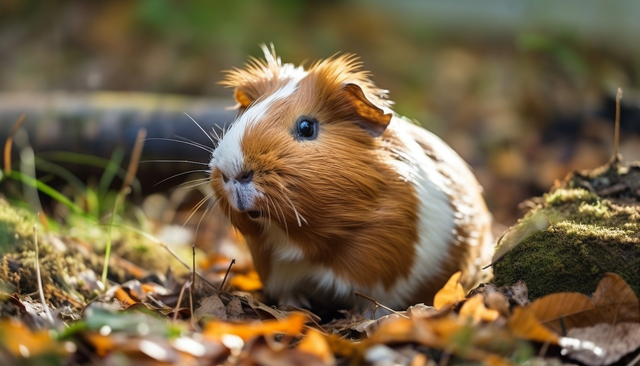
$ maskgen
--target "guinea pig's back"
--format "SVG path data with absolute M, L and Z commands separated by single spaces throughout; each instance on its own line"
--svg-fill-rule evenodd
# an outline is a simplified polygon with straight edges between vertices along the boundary
M 400 117 L 394 117 L 384 136 L 391 142 L 391 151 L 401 155 L 401 160 L 415 166 L 416 176 L 425 175 L 427 179 L 407 179 L 415 186 L 417 198 L 420 200 L 421 246 L 432 246 L 435 240 L 448 240 L 447 260 L 442 261 L 442 281 L 446 281 L 450 275 L 459 270 L 463 272 L 461 283 L 466 289 L 491 276 L 489 271 L 482 272 L 482 267 L 489 263 L 493 248 L 493 238 L 491 232 L 491 216 L 487 209 L 482 196 L 482 189 L 468 165 L 451 147 L 434 134 Z M 451 231 L 434 238 L 433 231 L 444 227 Z M 442 225 L 434 225 L 434 221 L 442 220 Z M 427 257 L 429 248 L 421 248 Z

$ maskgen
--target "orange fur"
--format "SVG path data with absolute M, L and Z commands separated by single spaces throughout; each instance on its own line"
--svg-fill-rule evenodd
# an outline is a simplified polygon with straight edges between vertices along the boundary
M 408 123 L 389 123 L 391 115 L 388 109 L 393 103 L 386 99 L 386 91 L 377 88 L 369 79 L 355 56 L 343 55 L 315 63 L 308 69 L 305 77 L 300 80 L 296 91 L 286 98 L 275 101 L 243 135 L 241 143 L 245 170 L 254 171 L 252 183 L 263 196 L 254 205 L 268 220 L 253 220 L 245 213 L 233 209 L 223 188 L 221 171 L 214 169 L 211 175 L 211 185 L 222 209 L 247 239 L 258 272 L 263 282 L 268 282 L 272 267 L 270 262 L 274 248 L 265 243 L 265 234 L 271 225 L 277 225 L 298 248 L 309 263 L 331 269 L 336 276 L 347 282 L 366 287 L 381 283 L 385 289 L 391 289 L 399 279 L 408 278 L 416 257 L 416 244 L 419 240 L 418 223 L 418 199 L 415 189 L 401 177 L 390 162 L 407 152 L 396 134 L 399 129 L 407 129 Z M 478 280 L 477 265 L 473 263 L 486 243 L 474 244 L 473 239 L 488 226 L 487 214 L 475 177 L 463 166 L 463 173 L 456 172 L 460 165 L 439 162 L 442 175 L 451 175 L 463 180 L 450 182 L 451 207 L 458 211 L 472 212 L 461 216 L 455 227 L 458 237 L 449 246 L 447 261 L 441 264 L 441 275 L 424 279 L 422 287 L 416 289 L 411 299 L 429 303 L 451 273 L 461 269 L 465 272 L 465 284 L 469 285 Z M 229 71 L 223 85 L 234 87 L 240 113 L 250 108 L 291 81 L 291 65 L 283 66 L 272 50 L 263 61 L 252 59 L 245 69 Z M 311 116 L 320 122 L 317 140 L 296 141 L 291 133 L 299 116 Z M 439 153 L 423 145 L 426 154 L 436 161 Z

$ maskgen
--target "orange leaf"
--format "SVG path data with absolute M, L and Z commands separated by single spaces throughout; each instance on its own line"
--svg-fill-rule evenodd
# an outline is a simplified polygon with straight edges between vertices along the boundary
M 94 348 L 97 355 L 101 357 L 105 356 L 113 350 L 116 346 L 112 338 L 96 333 L 86 333 L 85 336 L 89 342 Z
M 380 324 L 379 328 L 366 340 L 366 343 L 371 344 L 378 344 L 412 342 L 415 340 L 414 329 L 414 325 L 412 319 L 400 318 L 402 317 L 392 318 L 396 315 L 391 315 L 390 317 Z
M 131 298 L 127 293 L 127 292 L 122 289 L 122 287 L 118 287 L 115 292 L 115 297 L 122 303 L 128 306 L 130 306 L 136 303 L 136 301 Z
M 246 275 L 238 274 L 231 278 L 230 282 L 233 287 L 241 291 L 248 291 L 248 292 L 260 290 L 262 288 L 262 284 L 256 271 L 251 271 Z
M 465 298 L 465 293 L 463 288 L 459 281 L 461 277 L 461 272 L 459 271 L 452 275 L 444 287 L 437 292 L 434 298 L 434 307 L 436 310 L 440 310 L 446 307 L 452 306 L 456 304 Z
M 60 352 L 63 348 L 51 338 L 50 333 L 46 330 L 32 331 L 22 323 L 16 320 L 5 320 L 0 322 L 0 342 L 14 355 L 24 357 L 33 357 L 48 352 Z
M 316 356 L 326 364 L 335 364 L 335 359 L 332 352 L 328 342 L 325 336 L 318 331 L 312 328 L 310 328 L 305 337 L 299 344 L 297 348 L 299 350 Z
M 545 325 L 560 335 L 563 331 L 563 324 L 565 330 L 577 327 L 587 327 L 601 323 L 616 324 L 622 322 L 640 322 L 640 305 L 637 297 L 634 292 L 622 278 L 613 273 L 607 273 L 599 283 L 597 288 L 591 298 L 579 293 L 561 293 L 551 294 L 538 299 L 528 306 L 533 314 Z
M 198 266 L 204 270 L 208 270 L 212 268 L 212 267 L 217 268 L 223 268 L 226 270 L 227 266 L 228 268 L 231 260 L 225 256 L 218 254 L 212 254 L 203 259 L 198 262 Z
M 523 339 L 541 342 L 549 342 L 553 344 L 558 344 L 558 335 L 554 333 L 541 324 L 541 323 L 536 317 L 532 310 L 528 307 L 518 307 L 514 309 L 512 316 L 508 320 L 508 327 L 516 337 Z
M 202 334 L 205 338 L 213 340 L 220 340 L 223 336 L 228 334 L 237 335 L 245 341 L 258 336 L 265 336 L 272 335 L 276 333 L 283 333 L 292 336 L 299 336 L 303 328 L 306 318 L 305 314 L 299 313 L 292 313 L 289 317 L 283 320 L 273 320 L 259 321 L 248 323 L 230 323 L 218 321 L 214 321 L 207 323 Z
M 378 329 L 364 342 L 368 345 L 375 344 L 404 343 L 419 343 L 429 347 L 443 349 L 446 345 L 465 325 L 458 319 L 450 315 L 439 318 L 430 318 L 408 319 L 399 317 L 394 319 L 391 318 L 381 323 Z
M 499 316 L 498 311 L 485 308 L 483 296 L 481 294 L 477 294 L 466 301 L 461 308 L 459 314 L 460 318 L 471 318 L 475 322 L 483 322 L 481 321 L 490 322 L 496 320 Z

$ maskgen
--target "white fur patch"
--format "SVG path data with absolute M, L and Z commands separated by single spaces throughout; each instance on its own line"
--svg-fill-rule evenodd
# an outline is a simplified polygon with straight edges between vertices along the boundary
M 257 99 L 230 127 L 224 135 L 213 153 L 209 166 L 211 170 L 218 168 L 224 175 L 230 179 L 225 186 L 229 196 L 229 201 L 238 209 L 242 207 L 251 207 L 255 201 L 261 194 L 252 183 L 246 184 L 239 184 L 232 179 L 244 171 L 244 155 L 241 147 L 243 137 L 250 128 L 261 120 L 261 118 L 272 106 L 275 101 L 287 98 L 297 90 L 300 80 L 308 74 L 300 67 L 295 67 L 291 64 L 286 64 L 281 67 L 280 78 L 290 78 L 289 82 L 279 89 L 262 99 Z
M 271 247 L 273 251 L 271 266 L 271 270 L 268 281 L 265 287 L 269 295 L 278 299 L 279 303 L 300 306 L 309 306 L 307 296 L 311 294 L 318 294 L 326 293 L 332 299 L 349 298 L 353 293 L 353 287 L 347 282 L 336 276 L 331 269 L 315 264 L 310 263 L 304 259 L 303 253 L 296 244 L 290 241 L 282 230 L 274 226 L 268 231 L 265 244 Z M 301 287 L 310 283 L 312 287 Z

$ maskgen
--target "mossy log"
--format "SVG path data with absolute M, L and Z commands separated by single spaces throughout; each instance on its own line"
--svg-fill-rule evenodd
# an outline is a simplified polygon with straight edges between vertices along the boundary
M 499 241 L 493 263 L 494 281 L 499 286 L 510 285 L 522 279 L 528 286 L 530 299 L 534 299 L 555 292 L 579 292 L 590 295 L 607 272 L 618 273 L 640 296 L 640 162 L 623 168 L 615 158 L 611 163 L 592 171 L 572 174 L 541 198 L 530 201 L 533 207 L 516 225 L 507 231 Z

